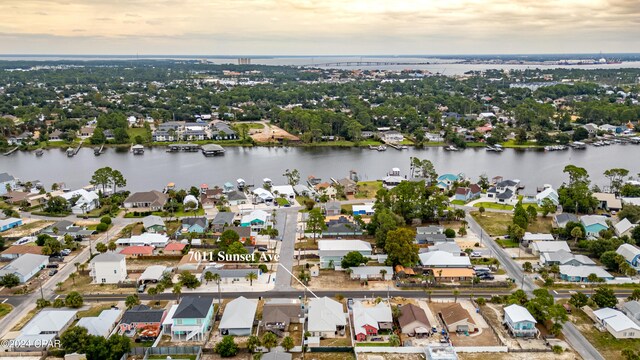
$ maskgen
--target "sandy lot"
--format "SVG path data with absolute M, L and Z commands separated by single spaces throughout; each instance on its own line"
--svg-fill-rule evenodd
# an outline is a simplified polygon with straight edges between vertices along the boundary
M 264 124 L 265 126 L 263 130 L 254 132 L 251 136 L 256 142 L 271 142 L 276 141 L 280 139 L 286 139 L 294 141 L 299 141 L 298 137 L 293 135 L 274 125 L 268 124 Z

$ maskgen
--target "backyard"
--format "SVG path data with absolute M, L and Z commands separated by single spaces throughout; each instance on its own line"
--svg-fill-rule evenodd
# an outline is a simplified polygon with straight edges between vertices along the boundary
M 378 190 L 382 188 L 382 182 L 378 181 L 361 181 L 357 183 L 357 193 L 355 194 L 355 198 L 360 199 L 365 199 L 374 198 Z

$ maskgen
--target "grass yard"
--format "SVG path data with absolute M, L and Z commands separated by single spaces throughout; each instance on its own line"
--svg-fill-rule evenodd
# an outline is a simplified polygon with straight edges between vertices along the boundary
M 129 136 L 131 142 L 135 144 L 135 138 L 136 136 L 140 136 L 144 139 L 143 140 L 149 137 L 149 135 L 144 127 L 140 127 L 142 128 L 129 128 L 127 129 L 127 133 Z
M 514 141 L 516 140 L 510 140 L 505 142 L 504 143 L 503 141 L 502 146 L 506 148 L 536 148 L 543 147 L 535 142 L 528 141 L 522 144 L 519 144 Z
M 458 205 L 464 205 L 465 203 L 465 201 L 461 200 L 455 200 L 451 201 L 451 204 Z
M 276 198 L 276 202 L 277 202 L 279 206 L 284 206 L 290 204 L 288 200 L 284 198 Z
M 472 205 L 477 208 L 483 207 L 486 209 L 509 210 L 513 210 L 514 207 L 512 205 L 493 203 L 495 202 L 479 202 Z
M 508 213 L 488 212 L 481 214 L 478 212 L 472 212 L 471 214 L 474 218 L 482 227 L 486 231 L 492 236 L 503 236 L 507 234 L 507 228 L 512 222 L 512 215 Z M 552 228 L 552 218 L 550 217 L 545 218 L 539 217 L 534 222 L 530 223 L 526 230 L 527 232 L 538 233 L 550 233 Z
M 355 195 L 355 198 L 361 199 L 367 199 L 374 198 L 376 194 L 382 187 L 382 182 L 378 181 L 362 181 L 357 183 L 357 187 L 358 191 Z
M 78 313 L 78 318 L 87 317 L 97 317 L 102 311 L 106 310 L 111 309 L 111 307 L 116 305 L 116 303 L 99 303 L 101 304 L 94 305 L 90 308 L 88 310 L 80 311 Z
M 502 247 L 505 248 L 516 248 L 519 246 L 518 242 L 514 241 L 510 239 L 499 239 L 495 241 Z
M 299 242 L 295 242 L 294 250 L 317 250 L 318 248 L 317 242 L 318 238 L 314 243 L 314 241 L 312 237 L 311 238 L 303 239 L 303 240 Z
M 37 232 L 54 223 L 53 221 L 37 220 L 38 221 L 33 221 L 19 226 L 6 231 L 2 233 L 2 237 L 13 238 L 18 238 L 23 236 L 27 236 Z
M 61 287 L 56 289 L 56 293 L 63 294 L 72 291 L 77 291 L 82 294 L 96 293 L 119 294 L 131 294 L 135 292 L 136 288 L 120 288 L 114 284 L 93 284 L 90 276 L 88 276 L 88 270 L 85 270 L 82 275 L 77 275 L 74 279 L 70 279 L 64 282 Z
M 9 304 L 4 303 L 0 304 L 0 319 L 7 315 L 8 314 L 12 311 L 12 306 Z

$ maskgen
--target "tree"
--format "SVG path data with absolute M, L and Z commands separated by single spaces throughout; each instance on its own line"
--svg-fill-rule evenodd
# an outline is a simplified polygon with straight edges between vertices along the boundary
M 207 285 L 210 282 L 208 281 L 212 281 L 214 276 L 212 272 L 208 271 L 206 271 L 204 275 L 204 279 L 205 279 Z
M 55 214 L 59 214 L 67 212 L 68 207 L 68 203 L 67 200 L 60 196 L 56 196 L 49 199 L 46 204 L 44 209 L 46 213 Z
M 362 264 L 366 264 L 369 260 L 367 257 L 363 256 L 360 252 L 356 251 L 352 251 L 352 252 L 347 253 L 343 258 L 341 262 L 341 267 L 345 269 L 352 267 L 356 267 L 361 265 Z
M 232 357 L 236 356 L 239 350 L 238 346 L 235 342 L 234 337 L 230 335 L 225 335 L 222 340 L 215 345 L 214 351 L 222 357 Z
M 256 280 L 257 280 L 258 276 L 255 272 L 248 272 L 250 273 L 246 274 L 245 278 L 250 281 L 250 286 L 252 286 L 253 281 Z
M 376 239 L 376 246 L 379 248 L 384 249 L 388 232 L 397 228 L 399 224 L 403 223 L 403 219 L 396 215 L 392 213 L 389 209 L 385 207 L 385 208 L 376 209 L 374 215 L 369 224 L 368 230 L 370 234 L 373 233 Z
M 281 345 L 285 350 L 285 351 L 289 352 L 295 345 L 293 338 L 289 336 L 285 336 L 287 337 L 284 337 L 281 343 Z
M 68 307 L 74 308 L 78 308 L 82 306 L 83 304 L 83 297 L 77 291 L 73 291 L 66 295 L 65 300 L 65 305 Z
M 181 272 L 179 276 L 179 281 L 181 285 L 186 287 L 189 289 L 194 289 L 200 286 L 200 282 L 195 275 L 194 275 L 188 271 L 184 270 L 186 271 Z
M 104 167 L 96 170 L 92 176 L 90 182 L 91 185 L 98 186 L 102 186 L 102 193 L 104 193 L 107 186 L 111 185 L 111 174 L 113 170 L 109 167 Z
M 98 242 L 95 246 L 96 250 L 100 253 L 105 253 L 108 249 L 106 245 L 104 243 Z
M 113 240 L 108 243 L 107 248 L 110 251 L 115 251 L 117 248 L 117 244 Z
M 12 273 L 8 273 L 10 274 L 6 274 L 0 278 L 0 285 L 9 288 L 9 289 L 19 285 L 20 284 L 20 280 L 18 276 Z
M 158 291 L 157 287 L 152 287 L 147 290 L 148 296 L 149 294 L 152 298 L 153 301 L 158 293 Z
M 125 300 L 125 306 L 128 308 L 126 309 L 130 309 L 135 306 L 140 304 L 140 300 L 137 294 L 131 294 L 133 295 L 128 295 Z
M 481 215 L 483 215 L 484 214 L 486 210 L 484 206 L 480 206 L 478 210 Z
M 627 299 L 629 301 L 640 301 L 640 289 L 634 289 L 632 293 Z
M 397 347 L 400 346 L 401 343 L 399 338 L 398 335 L 394 334 L 393 334 L 389 336 L 388 341 L 389 345 L 393 347 Z
M 172 293 L 177 296 L 178 300 L 180 299 L 181 291 L 181 286 L 180 284 L 176 284 L 173 286 Z
M 607 307 L 614 308 L 617 303 L 617 299 L 613 290 L 609 288 L 603 287 L 598 287 L 595 291 L 591 298 L 599 307 Z
M 214 274 L 213 273 L 212 280 L 217 284 L 217 288 L 219 297 L 219 304 L 221 304 L 221 291 L 220 287 L 221 279 L 221 275 L 218 273 Z
M 460 294 L 460 291 L 456 289 L 457 290 L 453 290 L 454 302 L 455 304 L 457 301 L 457 299 Z
M 248 350 L 250 353 L 254 353 L 256 350 L 261 344 L 260 340 L 257 336 L 253 335 L 251 335 L 247 340 L 247 341 L 246 345 Z
M 622 262 L 625 262 L 625 259 L 615 251 L 612 250 L 604 252 L 600 257 L 600 260 L 606 268 L 612 271 L 616 271 L 619 269 L 620 263 L 620 258 L 622 258 Z
M 531 262 L 527 261 L 528 262 L 524 262 L 522 266 L 524 272 L 532 272 L 533 268 Z
M 311 231 L 313 235 L 313 240 L 316 244 L 316 235 L 327 229 L 327 226 L 325 222 L 325 216 L 321 213 L 320 209 L 315 208 L 309 211 L 307 220 L 306 225 L 307 230 Z
M 569 304 L 570 304 L 577 308 L 581 308 L 586 305 L 587 305 L 589 299 L 588 296 L 581 292 L 577 292 L 573 294 L 572 294 L 570 299 L 569 300 Z
M 248 254 L 248 252 L 241 242 L 238 241 L 233 243 L 227 248 L 226 254 L 231 255 L 237 255 Z
M 398 228 L 398 229 L 387 232 L 387 238 L 384 249 L 388 256 L 387 262 L 394 266 L 396 265 L 411 266 L 415 265 L 418 261 L 418 247 L 414 242 L 415 235 L 414 231 L 408 228 Z
M 219 242 L 220 250 L 222 251 L 226 251 L 229 246 L 231 244 L 239 241 L 239 237 L 238 233 L 232 230 L 226 230 L 220 235 Z
M 610 191 L 616 194 L 620 193 L 620 189 L 623 184 L 624 178 L 628 176 L 629 170 L 621 168 L 615 168 L 604 171 L 605 177 L 609 179 L 609 183 Z
M 446 237 L 447 238 L 455 238 L 456 236 L 455 230 L 451 229 L 452 228 L 448 228 L 444 230 L 444 234 Z
M 276 347 L 278 345 L 278 341 L 277 336 L 273 333 L 268 331 L 266 332 L 265 332 L 262 338 L 262 346 L 266 347 L 270 353 L 272 348 Z
M 634 205 L 625 205 L 623 209 L 622 210 L 618 212 L 618 217 L 620 220 L 627 219 L 632 223 L 637 223 L 640 219 L 640 206 Z
M 542 216 L 546 218 L 550 213 L 555 213 L 557 209 L 557 206 L 553 203 L 551 199 L 547 198 L 546 198 L 542 200 L 541 208 L 542 212 Z
M 571 230 L 570 234 L 571 236 L 574 240 L 575 244 L 577 244 L 578 239 L 582 238 L 584 235 L 582 229 L 579 227 L 575 227 Z
M 283 176 L 287 178 L 287 183 L 292 186 L 298 185 L 300 180 L 300 174 L 298 170 L 296 169 L 291 170 L 287 169 L 286 169 L 283 175 Z

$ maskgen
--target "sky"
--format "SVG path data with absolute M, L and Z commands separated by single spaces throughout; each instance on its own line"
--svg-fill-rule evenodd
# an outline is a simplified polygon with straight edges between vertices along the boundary
M 340 55 L 477 54 L 587 53 L 640 52 L 640 0 L 317 0 L 0 0 L 0 54 L 93 54 L 246 55 Z

